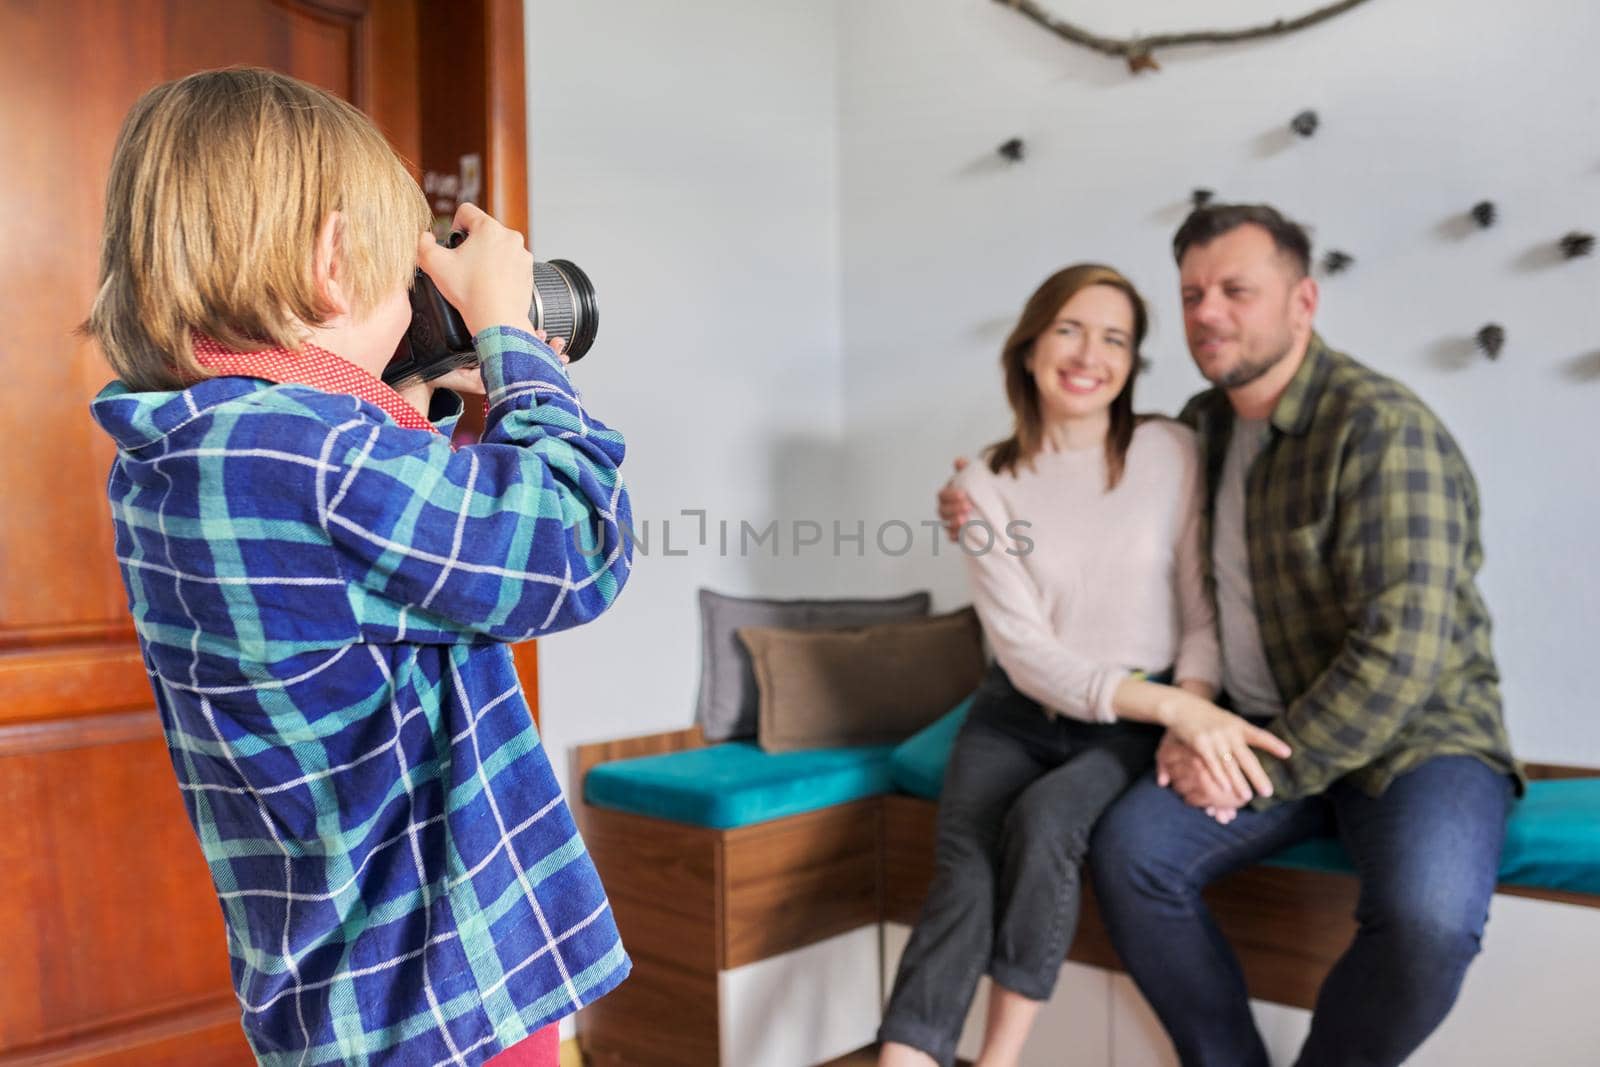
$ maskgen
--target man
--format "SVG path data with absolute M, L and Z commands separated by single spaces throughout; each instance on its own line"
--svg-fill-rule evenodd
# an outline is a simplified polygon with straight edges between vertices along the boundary
M 1357 935 L 1321 988 L 1300 1067 L 1389 1065 L 1402 1063 L 1446 1017 L 1479 944 L 1495 882 L 1507 810 L 1521 783 L 1503 724 L 1488 614 L 1473 579 L 1481 562 L 1477 486 L 1462 454 L 1437 417 L 1407 389 L 1326 346 L 1312 329 L 1318 298 L 1306 233 L 1268 206 L 1214 205 L 1194 211 L 1175 235 L 1187 339 L 1198 369 L 1215 387 L 1192 399 L 1181 418 L 1197 430 L 1209 492 L 1209 555 L 1222 639 L 1223 684 L 1235 710 L 1263 723 L 1293 749 L 1286 760 L 1260 753 L 1273 796 L 1238 795 L 1204 773 L 1192 751 L 1164 742 L 1155 776 L 1134 785 L 1100 821 L 1090 859 L 1105 923 L 1129 971 L 1159 1016 L 1186 1067 L 1265 1067 L 1268 1057 L 1250 1016 L 1242 971 L 1199 895 L 1209 882 L 1334 825 L 1346 843 L 1361 881 Z M 962 502 L 945 493 L 940 508 L 950 519 Z

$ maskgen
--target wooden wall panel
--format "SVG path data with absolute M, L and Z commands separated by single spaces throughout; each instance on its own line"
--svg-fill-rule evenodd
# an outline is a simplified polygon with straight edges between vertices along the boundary
M 75 1035 L 137 1025 L 151 1017 L 232 997 L 224 930 L 209 874 L 192 836 L 154 712 L 0 728 L 0 810 L 7 812 L 6 831 L 0 834 L 0 867 L 7 884 L 0 896 L 0 943 L 5 945 L 6 965 L 0 969 L 0 1052 L 51 1042 L 68 1046 Z M 244 1048 L 233 1002 L 234 1051 Z
M 10 505 L 0 516 L 0 805 L 0 946 L 0 1066 L 71 1063 L 220 1067 L 251 1062 L 238 1024 L 219 909 L 176 788 L 115 564 L 103 485 L 114 449 L 88 416 L 88 401 L 111 376 L 98 351 L 73 333 L 94 299 L 105 178 L 115 137 L 129 106 L 148 87 L 195 70 L 237 64 L 273 66 L 340 93 L 367 110 L 409 161 L 421 157 L 419 0 L 62 0 L 0 3 L 0 38 L 15 61 L 0 66 L 0 202 L 24 206 L 0 230 L 0 264 L 11 284 L 0 288 L 0 359 L 9 385 L 0 395 L 0 420 L 14 446 L 0 456 L 0 474 Z M 508 153 L 492 160 L 494 181 L 526 198 L 520 103 L 504 95 L 521 92 L 520 6 L 498 0 L 492 11 L 503 24 L 516 17 L 515 44 L 497 43 L 493 58 L 440 48 L 429 55 L 440 76 L 494 69 L 499 85 L 472 80 L 477 92 L 454 116 L 484 119 L 491 96 L 507 130 L 486 139 Z M 481 2 L 457 5 L 481 27 L 490 12 Z M 532 646 L 517 655 L 524 678 L 533 682 Z

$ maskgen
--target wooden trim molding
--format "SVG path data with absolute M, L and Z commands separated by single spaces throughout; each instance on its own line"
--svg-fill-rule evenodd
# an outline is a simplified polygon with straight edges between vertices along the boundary
M 1524 763 L 1524 770 L 1530 780 L 1543 780 L 1566 779 L 1600 777 L 1600 768 L 1544 763 Z
M 240 1026 L 240 1006 L 235 996 L 227 995 L 157 1014 L 131 1024 L 122 1023 L 102 1031 L 90 1031 L 49 1043 L 0 1054 L 0 1067 L 78 1067 L 185 1062 L 243 1066 L 253 1061 Z M 182 1057 L 205 1056 L 204 1060 L 193 1058 L 171 1059 L 174 1052 L 181 1049 Z
M 136 643 L 125 641 L 0 652 L 0 725 L 48 719 L 64 719 L 104 712 L 150 707 L 152 694 L 142 655 Z
M 17 724 L 0 724 L 0 758 L 63 750 L 163 739 L 163 730 L 158 713 L 153 709 L 139 711 Z
M 484 65 L 487 124 L 486 167 L 488 211 L 510 228 L 529 233 L 529 202 L 523 6 L 522 0 L 485 0 L 486 60 Z

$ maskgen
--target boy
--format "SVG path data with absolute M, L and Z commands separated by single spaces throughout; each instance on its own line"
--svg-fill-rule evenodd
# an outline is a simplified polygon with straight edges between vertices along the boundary
M 374 126 L 354 108 L 323 91 L 269 70 L 234 69 L 202 73 L 151 89 L 128 115 L 111 163 L 99 291 L 87 324 L 119 377 L 92 402 L 93 416 L 119 446 L 108 488 L 122 573 L 180 785 L 223 907 L 244 1029 L 262 1064 L 481 1064 L 513 1045 L 519 1062 L 554 1062 L 552 1023 L 612 989 L 629 970 L 606 900 L 535 732 L 506 644 L 592 620 L 614 600 L 629 571 L 621 437 L 586 413 L 554 348 L 533 335 L 528 318 L 532 259 L 519 236 L 468 204 L 454 220 L 470 237 L 454 250 L 433 243 L 424 196 Z M 437 382 L 397 394 L 378 378 L 409 323 L 408 284 L 418 261 L 473 329 L 482 368 L 440 382 L 488 396 L 483 442 L 452 451 L 447 420 L 427 421 Z

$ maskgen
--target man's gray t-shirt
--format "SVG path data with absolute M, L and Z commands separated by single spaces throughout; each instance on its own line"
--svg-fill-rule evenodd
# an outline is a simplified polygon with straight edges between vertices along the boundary
M 1276 716 L 1285 710 L 1264 652 L 1251 581 L 1246 533 L 1245 484 L 1247 471 L 1267 440 L 1267 419 L 1236 419 L 1225 459 L 1215 502 L 1212 550 L 1222 657 L 1222 683 L 1237 713 L 1254 716 Z

